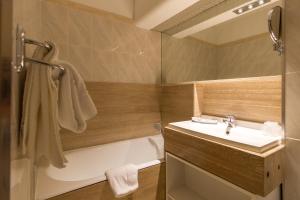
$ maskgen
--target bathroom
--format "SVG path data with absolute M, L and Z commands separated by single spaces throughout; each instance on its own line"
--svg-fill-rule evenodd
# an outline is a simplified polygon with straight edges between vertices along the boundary
M 297 100 L 300 96 L 300 77 L 298 52 L 300 52 L 300 29 L 299 14 L 300 2 L 295 0 L 95 0 L 0 0 L 0 163 L 0 200 L 114 200 L 118 199 L 147 200 L 300 200 L 300 125 L 300 107 Z

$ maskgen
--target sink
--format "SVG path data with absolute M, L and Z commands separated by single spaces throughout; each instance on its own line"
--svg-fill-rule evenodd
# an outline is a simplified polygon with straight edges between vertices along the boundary
M 229 145 L 251 151 L 255 152 L 260 153 L 264 152 L 276 146 L 280 145 L 282 137 L 278 136 L 274 136 L 266 135 L 262 130 L 240 126 L 238 125 L 230 130 L 230 134 L 226 134 L 226 129 L 227 125 L 225 123 L 219 122 L 216 124 L 206 124 L 189 121 L 183 121 L 179 122 L 169 123 L 170 128 L 183 130 L 189 133 L 202 138 L 207 139 L 227 145 Z

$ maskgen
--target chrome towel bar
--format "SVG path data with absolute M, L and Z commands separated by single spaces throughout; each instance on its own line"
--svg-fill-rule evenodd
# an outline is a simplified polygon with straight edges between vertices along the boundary
M 33 40 L 28 38 L 24 38 L 24 41 L 25 43 L 34 45 L 46 48 L 49 50 L 51 50 L 52 47 L 47 43 L 45 43 Z
M 55 68 L 59 69 L 60 71 L 60 75 L 62 75 L 63 74 L 65 69 L 61 65 L 55 64 L 40 60 L 32 58 L 26 57 L 25 53 L 26 51 L 25 50 L 26 44 L 29 44 L 38 46 L 43 47 L 50 51 L 53 47 L 52 45 L 46 42 L 41 42 L 31 39 L 25 37 L 25 31 L 21 28 L 18 26 L 17 25 L 16 38 L 16 61 L 15 66 L 14 66 L 17 72 L 21 72 L 23 71 L 25 67 L 25 63 L 28 62 L 41 64 Z
M 41 64 L 46 65 L 57 68 L 63 73 L 65 69 L 60 65 L 55 64 L 55 65 L 45 61 L 39 60 L 32 58 L 25 57 L 24 60 L 26 62 L 31 62 Z

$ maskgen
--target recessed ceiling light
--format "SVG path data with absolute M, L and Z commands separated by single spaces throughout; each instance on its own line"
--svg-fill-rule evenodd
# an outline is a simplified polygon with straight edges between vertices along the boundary
M 271 0 L 257 0 L 253 2 L 242 7 L 238 8 L 232 11 L 237 14 L 241 14 L 247 11 L 251 10 L 255 8 L 263 5 L 267 3 L 271 2 Z

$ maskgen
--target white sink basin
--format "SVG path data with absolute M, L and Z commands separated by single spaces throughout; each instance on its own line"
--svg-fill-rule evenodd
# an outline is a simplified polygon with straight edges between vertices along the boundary
M 252 151 L 256 152 L 261 153 L 274 147 L 280 144 L 281 140 L 281 136 L 272 136 L 266 135 L 263 131 L 256 129 L 239 126 L 234 127 L 230 130 L 230 134 L 226 134 L 226 129 L 227 125 L 224 123 L 210 124 L 206 124 L 198 123 L 190 121 L 184 121 L 180 122 L 170 123 L 169 127 L 177 129 L 182 129 L 192 134 L 196 135 L 205 139 L 208 139 L 225 144 L 230 145 Z

